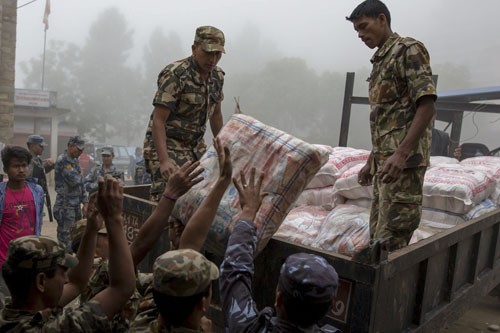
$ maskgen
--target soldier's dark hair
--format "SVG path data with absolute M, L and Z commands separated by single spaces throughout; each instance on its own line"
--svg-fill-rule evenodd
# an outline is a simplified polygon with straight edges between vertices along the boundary
M 172 296 L 163 294 L 153 289 L 153 295 L 156 306 L 159 312 L 162 316 L 170 325 L 177 326 L 181 325 L 186 318 L 190 315 L 203 297 L 208 297 L 211 290 L 211 283 L 205 291 L 191 296 L 181 297 Z
M 304 328 L 308 328 L 315 324 L 324 317 L 330 308 L 332 303 L 328 302 L 313 304 L 299 300 L 293 297 L 285 292 L 282 292 L 283 300 L 283 306 L 285 310 L 288 320 L 292 323 L 300 327 Z
M 30 287 L 39 273 L 44 273 L 49 278 L 54 278 L 57 268 L 57 267 L 47 269 L 42 271 L 34 269 L 24 269 L 13 267 L 6 261 L 2 267 L 2 275 L 12 297 L 18 301 L 25 302 L 29 300 L 29 296 L 31 289 Z
M 18 146 L 11 146 L 9 145 L 4 148 L 1 152 L 1 159 L 5 169 L 6 168 L 9 167 L 10 163 L 12 159 L 18 159 L 22 161 L 26 161 L 28 165 L 30 163 L 32 159 L 32 155 L 31 154 L 26 148 Z
M 353 22 L 355 20 L 365 16 L 373 18 L 377 18 L 380 14 L 384 14 L 387 20 L 389 28 L 391 27 L 391 18 L 390 13 L 386 5 L 382 1 L 376 0 L 366 0 L 359 4 L 347 18 L 346 16 L 346 20 Z

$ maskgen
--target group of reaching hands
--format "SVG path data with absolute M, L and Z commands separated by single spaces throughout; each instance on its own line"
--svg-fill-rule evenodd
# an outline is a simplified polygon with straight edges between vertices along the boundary
M 217 183 L 225 187 L 229 186 L 232 179 L 232 181 L 239 194 L 239 199 L 241 210 L 239 219 L 253 220 L 261 205 L 263 198 L 268 194 L 261 191 L 262 184 L 264 177 L 263 172 L 258 175 L 255 168 L 251 168 L 249 177 L 245 176 L 244 172 L 240 171 L 239 179 L 233 176 L 233 166 L 231 160 L 231 155 L 227 146 L 222 146 L 219 138 L 214 138 L 213 143 L 218 156 L 219 172 Z M 104 177 L 99 177 L 97 197 L 95 208 L 89 206 L 88 219 L 88 223 L 92 223 L 98 229 L 102 227 L 103 220 L 115 220 L 122 214 L 123 208 L 123 185 L 116 179 L 108 175 Z M 195 185 L 203 180 L 201 174 L 204 170 L 199 161 L 194 162 L 187 162 L 179 167 L 174 165 L 171 172 L 168 176 L 168 180 L 163 194 L 167 197 L 175 200 L 183 195 Z M 102 218 L 98 218 L 99 213 Z

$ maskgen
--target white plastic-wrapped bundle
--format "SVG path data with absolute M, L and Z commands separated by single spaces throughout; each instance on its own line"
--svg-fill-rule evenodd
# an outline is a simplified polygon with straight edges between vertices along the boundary
M 500 157 L 496 156 L 480 156 L 476 157 L 472 157 L 461 161 L 460 164 L 463 165 L 479 167 L 485 168 L 497 181 L 496 187 L 490 197 L 496 204 L 500 206 Z
M 357 164 L 346 171 L 338 178 L 334 185 L 334 195 L 347 199 L 373 199 L 373 186 L 363 186 L 358 183 L 358 173 L 365 164 Z M 336 199 L 336 204 L 343 202 Z
M 329 161 L 334 164 L 339 173 L 339 176 L 343 174 L 343 173 L 356 165 L 361 164 L 365 165 L 371 152 L 367 150 L 348 147 L 334 147 L 330 157 Z
M 419 241 L 439 233 L 452 227 L 452 225 L 450 224 L 441 223 L 422 219 L 420 223 L 418 228 L 414 231 L 409 243 L 409 244 L 413 244 Z
M 317 237 L 321 225 L 330 211 L 317 206 L 302 206 L 292 209 L 285 219 L 276 233 L 275 237 L 296 243 L 309 246 Z
M 310 246 L 316 247 L 324 250 L 352 256 L 354 253 L 367 246 L 370 238 L 369 233 L 369 209 L 364 208 L 352 205 L 347 205 L 343 204 L 336 207 L 328 214 L 320 228 L 318 236 Z
M 241 169 L 247 176 L 252 166 L 264 173 L 263 190 L 269 193 L 264 199 L 254 222 L 257 227 L 257 252 L 263 249 L 271 237 L 277 230 L 294 203 L 307 184 L 328 158 L 328 153 L 322 149 L 305 142 L 279 130 L 266 125 L 246 115 L 235 114 L 221 130 L 218 136 L 222 144 L 229 147 L 233 165 L 233 175 L 238 177 Z M 204 180 L 195 186 L 177 201 L 172 215 L 186 223 L 207 195 L 209 190 L 217 180 L 219 173 L 217 155 L 213 146 L 201 158 L 200 163 L 205 169 L 203 174 Z M 229 230 L 239 209 L 239 197 L 235 188 L 232 184 L 225 194 L 218 209 L 205 244 L 206 249 L 217 255 L 224 255 L 229 234 Z
M 443 164 L 457 164 L 460 162 L 455 158 L 444 156 L 430 156 L 430 167 L 434 167 Z
M 305 189 L 300 195 L 295 204 L 295 206 L 321 206 L 327 210 L 331 210 L 334 206 L 334 197 L 333 186 L 328 186 L 328 187 L 312 189 Z
M 441 165 L 434 167 L 428 169 L 425 175 L 423 190 L 423 207 L 428 207 L 452 212 L 460 214 L 464 214 L 477 204 L 492 194 L 496 185 L 496 180 L 486 172 L 480 168 L 460 164 L 454 165 Z

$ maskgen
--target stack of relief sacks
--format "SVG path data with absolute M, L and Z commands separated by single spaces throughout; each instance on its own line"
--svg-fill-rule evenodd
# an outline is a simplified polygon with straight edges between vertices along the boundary
M 369 154 L 367 150 L 344 147 L 336 147 L 320 146 L 330 152 L 329 159 L 307 186 L 297 201 L 296 206 L 288 215 L 276 234 L 277 238 L 326 251 L 350 256 L 369 243 L 369 216 L 373 191 L 372 186 L 364 187 L 358 184 L 358 173 L 367 161 Z M 460 162 L 454 158 L 442 157 L 431 157 L 431 162 L 424 179 L 422 217 L 419 227 L 414 233 L 410 243 L 414 243 L 442 231 L 497 209 L 500 205 L 500 157 L 483 156 L 466 159 Z
M 257 227 L 257 253 L 261 251 L 280 226 L 283 221 L 293 207 L 295 202 L 306 186 L 320 169 L 328 160 L 328 152 L 322 148 L 305 142 L 279 130 L 266 125 L 248 116 L 236 113 L 225 125 L 218 135 L 222 144 L 230 149 L 233 168 L 233 176 L 238 178 L 241 170 L 248 176 L 252 167 L 264 171 L 263 190 L 269 194 L 264 198 L 255 220 Z M 236 188 L 231 184 L 225 193 L 223 197 L 205 243 L 205 250 L 217 257 L 223 257 L 232 226 L 236 221 L 239 210 L 239 198 Z M 200 161 L 201 166 L 205 169 L 203 173 L 204 180 L 195 186 L 177 201 L 172 215 L 182 221 L 187 221 L 205 198 L 219 176 L 218 157 L 213 145 L 202 157 Z

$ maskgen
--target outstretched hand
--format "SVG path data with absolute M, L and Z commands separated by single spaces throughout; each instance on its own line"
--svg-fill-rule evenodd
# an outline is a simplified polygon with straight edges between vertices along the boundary
M 185 163 L 172 174 L 170 176 L 165 188 L 164 195 L 177 199 L 184 194 L 193 186 L 203 180 L 203 177 L 198 176 L 204 171 L 203 167 L 198 168 L 200 164 L 199 160 L 193 163 L 189 161 Z
M 117 217 L 122 215 L 123 209 L 123 187 L 119 181 L 110 175 L 105 175 L 105 177 L 98 177 L 98 192 L 97 205 L 98 211 L 105 220 Z
M 261 192 L 262 183 L 264 178 L 263 172 L 259 174 L 261 175 L 256 179 L 256 169 L 252 168 L 250 172 L 250 178 L 248 184 L 243 171 L 240 171 L 240 178 L 239 182 L 236 178 L 233 178 L 233 182 L 239 194 L 240 206 L 242 210 L 240 217 L 242 219 L 246 219 L 253 220 L 262 203 L 263 198 L 269 193 Z
M 213 141 L 214 146 L 216 150 L 218 156 L 219 168 L 220 171 L 219 176 L 219 181 L 223 183 L 227 186 L 230 184 L 232 175 L 232 164 L 231 159 L 230 152 L 227 146 L 222 146 L 220 140 L 217 136 Z

